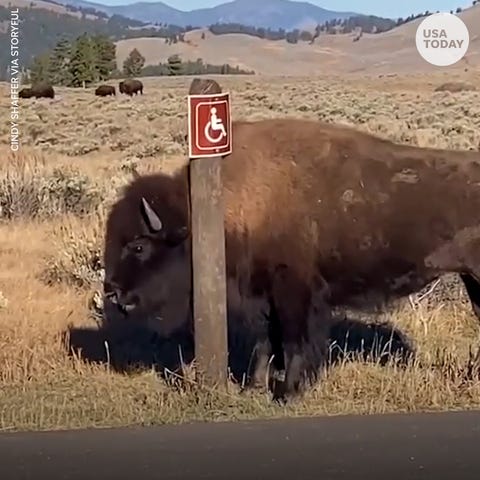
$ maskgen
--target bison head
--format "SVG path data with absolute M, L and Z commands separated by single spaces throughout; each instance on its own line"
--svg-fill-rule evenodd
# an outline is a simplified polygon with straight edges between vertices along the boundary
M 190 257 L 189 230 L 187 226 L 170 225 L 161 218 L 146 199 L 142 196 L 138 213 L 140 217 L 141 232 L 119 245 L 113 264 L 106 276 L 104 287 L 106 300 L 111 302 L 126 316 L 132 318 L 153 319 L 157 325 L 163 323 L 170 326 L 184 322 L 188 317 L 190 310 L 191 284 Z
M 20 90 L 18 95 L 20 99 L 21 98 L 30 98 L 33 96 L 33 92 L 31 88 L 24 88 Z

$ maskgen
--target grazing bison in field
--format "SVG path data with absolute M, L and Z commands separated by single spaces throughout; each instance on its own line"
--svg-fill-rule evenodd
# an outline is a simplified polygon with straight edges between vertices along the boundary
M 100 86 L 96 88 L 95 93 L 96 96 L 108 96 L 110 95 L 115 96 L 116 94 L 115 87 L 110 85 L 100 85 Z
M 137 95 L 139 91 L 143 96 L 143 83 L 140 81 L 136 79 L 129 79 L 119 82 L 119 89 L 120 93 L 124 93 L 130 96 L 132 96 L 135 92 L 135 95 Z
M 222 162 L 225 214 L 226 256 L 229 304 L 236 303 L 241 306 L 256 300 L 269 320 L 270 334 L 259 361 L 262 365 L 273 351 L 280 369 L 284 359 L 286 396 L 297 392 L 305 377 L 316 377 L 315 367 L 323 363 L 326 338 L 320 331 L 330 323 L 330 309 L 337 306 L 367 308 L 417 291 L 447 271 L 460 272 L 476 313 L 480 313 L 480 153 L 422 148 L 397 144 L 348 127 L 297 119 L 272 119 L 253 122 L 233 122 L 233 153 Z M 173 176 L 158 174 L 137 178 L 113 207 L 108 219 L 105 252 L 105 291 L 107 299 L 132 318 L 147 314 L 156 322 L 183 321 L 191 316 L 191 278 L 190 215 L 188 195 L 188 171 L 184 167 Z
M 23 88 L 19 93 L 19 98 L 29 98 L 33 97 L 38 98 L 49 98 L 53 99 L 55 95 L 53 87 L 49 84 L 45 83 L 34 84 L 31 88 Z
M 30 98 L 33 96 L 33 92 L 31 88 L 25 87 L 20 90 L 18 95 L 20 99 L 21 98 Z

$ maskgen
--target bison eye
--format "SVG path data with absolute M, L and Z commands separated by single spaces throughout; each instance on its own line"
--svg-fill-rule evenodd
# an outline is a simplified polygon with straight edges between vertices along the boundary
M 142 245 L 138 245 L 134 247 L 135 254 L 136 253 L 142 253 L 143 251 L 143 247 Z

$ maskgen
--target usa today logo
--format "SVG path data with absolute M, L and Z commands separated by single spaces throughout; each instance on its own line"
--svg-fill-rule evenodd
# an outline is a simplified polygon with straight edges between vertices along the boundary
M 416 34 L 416 46 L 419 53 L 428 63 L 437 66 L 449 66 L 454 64 L 461 60 L 467 52 L 469 45 L 469 32 L 464 22 L 458 16 L 448 13 L 437 13 L 429 16 L 422 21 L 418 27 Z

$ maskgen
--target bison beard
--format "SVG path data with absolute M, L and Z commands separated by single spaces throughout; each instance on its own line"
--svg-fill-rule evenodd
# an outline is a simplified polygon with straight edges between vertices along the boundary
M 480 218 L 480 154 L 476 152 L 458 152 L 399 145 L 346 127 L 304 120 L 277 119 L 233 123 L 233 151 L 222 164 L 225 211 L 226 263 L 229 283 L 227 292 L 229 308 L 238 310 L 247 324 L 257 318 L 249 307 L 254 301 L 263 302 L 270 329 L 268 340 L 263 342 L 254 381 L 258 379 L 267 359 L 273 352 L 278 370 L 285 368 L 284 396 L 301 392 L 305 379 L 315 378 L 325 358 L 331 306 L 369 308 L 419 290 L 443 273 L 449 271 L 462 273 L 472 302 L 478 301 L 480 270 L 479 228 Z M 182 168 L 173 176 L 158 174 L 138 178 L 127 187 L 122 198 L 114 205 L 108 219 L 105 251 L 106 295 L 134 320 L 148 317 L 154 327 L 167 331 L 191 321 L 191 292 L 190 215 L 187 168 Z

